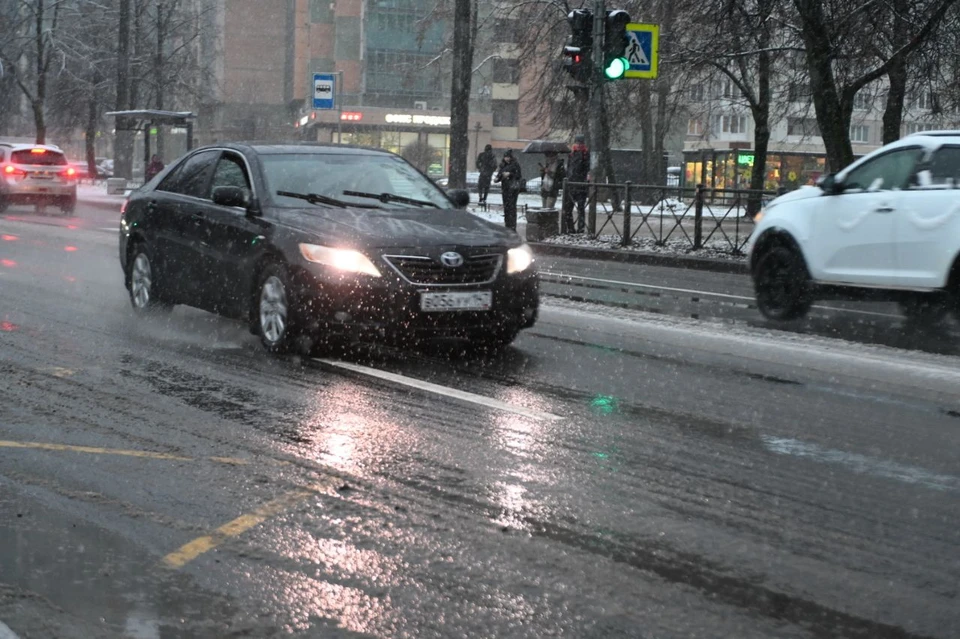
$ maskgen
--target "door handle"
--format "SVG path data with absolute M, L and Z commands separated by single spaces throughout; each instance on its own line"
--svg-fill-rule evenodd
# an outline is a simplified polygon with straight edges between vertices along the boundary
M 875 212 L 880 213 L 890 213 L 896 210 L 892 207 L 886 206 L 882 206 L 875 209 Z

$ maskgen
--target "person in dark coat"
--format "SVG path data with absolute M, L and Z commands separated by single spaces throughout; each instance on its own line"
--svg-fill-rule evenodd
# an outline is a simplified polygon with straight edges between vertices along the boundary
M 497 160 L 491 145 L 487 144 L 483 152 L 478 155 L 476 163 L 476 167 L 479 172 L 478 187 L 479 203 L 485 204 L 487 200 L 487 196 L 489 192 L 492 177 L 497 168 Z
M 585 229 L 585 212 L 588 193 L 588 187 L 583 184 L 589 180 L 590 164 L 590 155 L 583 135 L 576 135 L 574 145 L 569 160 L 567 171 L 568 183 L 581 183 L 581 185 L 569 187 L 569 194 L 564 198 L 562 232 L 569 233 L 575 232 L 582 233 Z M 576 231 L 574 231 L 574 224 L 572 213 L 574 204 L 577 208 L 577 213 Z
M 566 175 L 563 159 L 559 157 L 556 153 L 546 153 L 546 165 L 540 165 L 541 188 L 540 190 L 543 209 L 550 209 L 554 208 L 564 179 Z
M 508 149 L 505 153 L 494 181 L 501 184 L 502 197 L 503 201 L 505 226 L 516 231 L 517 223 L 517 200 L 524 184 L 519 163 L 513 156 L 513 151 Z
M 158 154 L 154 154 L 152 157 L 145 170 L 144 181 L 148 182 L 165 168 L 165 166 Z

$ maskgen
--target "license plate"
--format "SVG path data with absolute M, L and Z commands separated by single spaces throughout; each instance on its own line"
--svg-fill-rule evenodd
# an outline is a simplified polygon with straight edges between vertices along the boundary
M 489 311 L 492 305 L 492 291 L 476 291 L 472 292 L 452 292 L 420 293 L 420 310 L 426 312 L 451 311 Z

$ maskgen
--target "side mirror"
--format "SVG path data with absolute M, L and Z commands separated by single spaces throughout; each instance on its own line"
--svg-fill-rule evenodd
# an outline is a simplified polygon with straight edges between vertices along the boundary
M 218 205 L 247 209 L 250 205 L 250 193 L 248 189 L 234 186 L 222 186 L 214 188 L 212 195 L 213 202 Z
M 826 176 L 822 176 L 816 181 L 816 185 L 823 190 L 825 194 L 836 194 L 842 191 L 842 182 L 838 182 L 835 174 L 832 173 Z
M 470 195 L 468 191 L 463 189 L 455 189 L 448 192 L 447 195 L 456 209 L 466 209 L 470 202 Z

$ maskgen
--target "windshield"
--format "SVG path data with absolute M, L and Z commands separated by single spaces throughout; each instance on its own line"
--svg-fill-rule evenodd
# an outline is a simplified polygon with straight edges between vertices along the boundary
M 43 166 L 60 166 L 68 164 L 65 157 L 62 153 L 46 149 L 31 149 L 29 150 L 19 150 L 11 152 L 11 161 L 16 164 Z
M 268 190 L 272 199 L 280 205 L 302 207 L 302 199 L 281 195 L 277 192 L 310 193 L 338 200 L 350 205 L 370 206 L 372 201 L 368 194 L 385 195 L 377 206 L 384 209 L 399 208 L 407 209 L 424 207 L 448 209 L 453 208 L 446 195 L 409 164 L 398 157 L 376 154 L 346 154 L 292 153 L 288 154 L 269 154 L 261 156 Z

